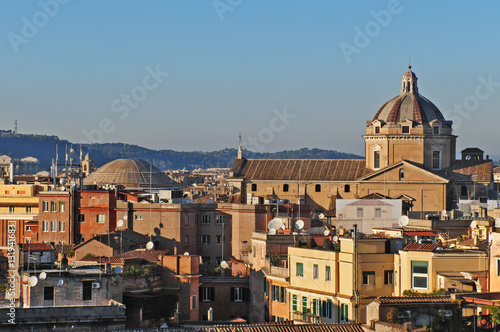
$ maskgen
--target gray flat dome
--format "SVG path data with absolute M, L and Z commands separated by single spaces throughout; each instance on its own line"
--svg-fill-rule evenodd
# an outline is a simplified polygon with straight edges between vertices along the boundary
M 446 121 L 439 109 L 430 101 L 418 93 L 417 80 L 418 80 L 416 76 L 411 70 L 411 66 L 409 66 L 407 71 L 402 78 L 402 84 L 400 94 L 386 102 L 377 112 L 372 121 L 378 120 L 390 124 L 400 123 L 409 120 L 421 124 L 427 124 L 433 120 Z
M 95 184 L 102 185 L 122 185 L 127 188 L 148 188 L 149 186 L 157 188 L 160 187 L 170 187 L 175 183 L 156 167 L 145 161 L 138 159 L 116 159 L 104 165 L 94 172 L 89 175 L 84 181 L 84 184 L 89 185 Z

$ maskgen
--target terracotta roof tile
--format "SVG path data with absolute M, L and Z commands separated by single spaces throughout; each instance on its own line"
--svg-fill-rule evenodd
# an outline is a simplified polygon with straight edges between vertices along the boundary
M 480 181 L 484 181 L 488 182 L 492 181 L 493 171 L 493 165 L 491 160 L 456 160 L 454 164 L 451 168 L 451 172 L 449 175 L 453 180 Z M 475 175 L 475 179 L 472 179 L 473 175 Z
M 360 324 L 356 323 L 344 323 L 322 324 L 292 324 L 292 322 L 281 322 L 277 323 L 246 324 L 222 325 L 217 325 L 208 328 L 204 328 L 205 331 L 210 332 L 359 332 L 364 331 Z
M 249 159 L 242 163 L 237 159 L 231 169 L 235 172 L 233 177 L 243 177 L 250 180 L 296 180 L 300 179 L 306 181 L 353 181 L 372 172 L 366 168 L 364 159 L 328 159 L 324 160 L 312 159 Z M 241 169 L 237 170 L 235 169 L 242 164 Z
M 101 263 L 121 264 L 123 264 L 125 260 L 118 257 L 85 257 L 79 260 L 84 261 L 91 261 Z
M 439 245 L 438 244 L 420 243 L 411 243 L 407 245 L 403 250 L 410 251 L 427 251 L 431 252 L 435 250 Z
M 20 244 L 21 249 L 24 251 L 50 251 L 55 249 L 50 244 L 46 243 L 23 243 L 25 244 Z
M 421 236 L 434 237 L 438 235 L 434 233 L 429 231 L 406 231 L 405 230 L 404 235 L 409 236 Z
M 125 260 L 130 259 L 142 259 L 146 260 L 150 262 L 157 262 L 160 255 L 167 255 L 168 251 L 169 250 L 153 250 L 141 249 L 137 249 L 132 251 L 131 251 L 115 256 L 116 257 L 121 258 Z
M 450 296 L 403 296 L 401 297 L 377 297 L 376 301 L 386 304 L 401 304 L 422 303 L 452 303 L 452 300 Z

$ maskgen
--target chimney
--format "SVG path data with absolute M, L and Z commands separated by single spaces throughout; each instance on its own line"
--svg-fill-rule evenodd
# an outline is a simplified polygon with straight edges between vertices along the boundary
M 174 255 L 177 255 L 177 246 L 175 246 L 174 249 Z

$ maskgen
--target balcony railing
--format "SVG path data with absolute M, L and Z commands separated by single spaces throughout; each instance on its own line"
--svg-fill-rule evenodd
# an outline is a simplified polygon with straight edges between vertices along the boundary
M 292 316 L 294 321 L 311 323 L 315 323 L 316 324 L 321 323 L 321 317 L 317 315 L 314 315 L 310 313 L 306 313 L 294 312 Z

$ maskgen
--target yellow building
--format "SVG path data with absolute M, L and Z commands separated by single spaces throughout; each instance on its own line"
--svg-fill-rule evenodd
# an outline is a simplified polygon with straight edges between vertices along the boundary
M 356 253 L 353 238 L 340 238 L 340 252 L 289 247 L 289 287 L 290 319 L 307 322 L 364 322 L 366 315 L 366 306 L 378 296 L 389 296 L 393 295 L 394 263 L 393 253 L 386 253 L 386 239 L 358 239 Z
M 394 256 L 394 266 L 396 271 L 394 289 L 394 296 L 402 296 L 405 290 L 411 290 L 423 293 L 428 293 L 448 286 L 448 290 L 452 286 L 445 282 L 445 279 L 455 279 L 456 283 L 466 282 L 467 279 L 474 283 L 475 287 L 478 292 L 487 290 L 487 273 L 489 266 L 489 261 L 487 252 L 478 250 L 447 250 L 439 248 L 437 244 L 427 244 L 411 243 Z
M 492 160 L 483 159 L 482 154 L 472 157 L 466 152 L 472 149 L 465 149 L 461 160 L 455 160 L 456 148 L 456 136 L 452 134 L 452 121 L 447 121 L 437 107 L 418 92 L 417 78 L 410 68 L 403 76 L 399 94 L 385 103 L 378 110 L 372 120 L 366 121 L 365 142 L 365 159 L 326 160 L 322 159 L 307 160 L 295 159 L 245 159 L 241 145 L 237 156 L 230 170 L 228 182 L 238 190 L 242 203 L 259 204 L 279 200 L 287 200 L 293 203 L 308 204 L 316 216 L 330 210 L 333 197 L 338 194 L 345 199 L 359 198 L 373 193 L 377 193 L 393 198 L 404 195 L 412 200 L 414 212 L 420 212 L 421 216 L 455 208 L 453 201 L 460 197 L 465 198 L 473 189 L 476 197 L 486 197 L 493 184 Z
M 38 227 L 39 199 L 37 196 L 38 192 L 43 190 L 43 187 L 38 185 L 26 185 L 2 184 L 0 187 L 0 229 L 1 239 L 0 246 L 7 246 L 7 235 L 10 228 L 15 228 L 16 239 L 16 243 L 24 243 L 37 242 L 35 236 Z

